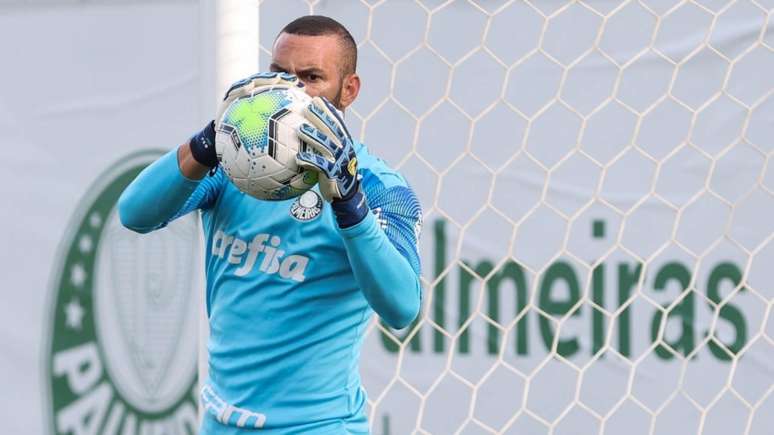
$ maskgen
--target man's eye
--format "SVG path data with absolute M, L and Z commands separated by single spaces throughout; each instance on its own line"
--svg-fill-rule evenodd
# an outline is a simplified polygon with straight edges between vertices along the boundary
M 304 79 L 306 80 L 304 81 L 314 82 L 319 81 L 321 78 L 322 77 L 316 74 L 306 74 Z

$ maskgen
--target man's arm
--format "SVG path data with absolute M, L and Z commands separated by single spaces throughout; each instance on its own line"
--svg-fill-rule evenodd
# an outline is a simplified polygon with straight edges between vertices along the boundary
M 205 208 L 212 204 L 222 188 L 223 179 L 221 174 L 201 180 L 209 169 L 194 160 L 191 155 L 189 145 L 185 144 L 169 152 L 143 170 L 122 193 L 118 204 L 119 216 L 123 225 L 136 232 L 145 233 L 164 227 L 171 221 L 198 208 Z
M 149 166 L 128 186 L 119 200 L 119 213 L 122 223 L 128 228 L 143 233 L 164 227 L 168 222 L 197 208 L 205 208 L 213 203 L 224 183 L 224 174 L 220 171 L 214 171 L 218 163 L 215 141 L 214 121 L 211 121 L 187 142 Z M 282 73 L 258 73 L 234 83 L 228 90 L 217 111 L 216 119 L 221 119 L 223 114 L 234 100 L 254 94 L 261 87 L 278 85 L 303 87 L 302 83 L 293 75 Z M 206 173 L 212 169 L 214 176 L 205 178 Z
M 306 123 L 299 126 L 298 135 L 317 152 L 301 152 L 295 157 L 299 166 L 318 172 L 321 194 L 330 202 L 342 235 L 354 276 L 370 305 L 391 327 L 402 328 L 408 325 L 419 313 L 421 294 L 419 280 L 419 262 L 416 245 L 421 219 L 421 209 L 415 196 L 401 177 L 386 168 L 380 176 L 369 170 L 365 171 L 361 182 L 358 170 L 358 159 L 351 136 L 347 130 L 339 111 L 327 99 L 315 97 L 305 111 Z M 379 212 L 379 219 L 375 218 L 369 209 Z
M 200 180 L 212 169 L 198 162 L 193 156 L 191 149 L 190 142 L 187 142 L 179 147 L 177 155 L 179 168 L 182 175 L 186 178 L 193 180 Z
M 416 243 L 421 223 L 421 208 L 413 192 L 407 186 L 395 186 L 384 190 L 380 183 L 376 188 L 370 188 L 366 182 L 365 188 L 369 204 L 376 214 L 368 213 L 362 221 L 353 226 L 340 230 L 354 275 L 367 300 L 376 313 L 389 325 L 396 328 L 403 328 L 410 324 L 419 313 L 421 302 L 421 288 L 419 278 L 420 268 L 419 257 Z

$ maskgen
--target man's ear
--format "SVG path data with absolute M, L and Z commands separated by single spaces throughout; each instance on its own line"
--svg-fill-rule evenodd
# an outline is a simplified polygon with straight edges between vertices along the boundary
M 342 85 L 341 96 L 340 102 L 343 110 L 352 104 L 356 98 L 358 96 L 361 84 L 360 78 L 355 72 L 344 77 Z

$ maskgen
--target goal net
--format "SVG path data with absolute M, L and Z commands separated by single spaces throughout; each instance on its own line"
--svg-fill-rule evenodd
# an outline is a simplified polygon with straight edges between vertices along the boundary
M 774 29 L 771 0 L 510 1 L 500 0 L 317 0 L 265 0 L 260 3 L 260 66 L 266 70 L 275 33 L 294 17 L 311 13 L 333 16 L 348 27 L 358 43 L 362 92 L 346 116 L 347 125 L 369 148 L 406 176 L 422 201 L 425 217 L 422 241 L 423 314 L 409 329 L 394 332 L 375 320 L 368 331 L 360 362 L 373 434 L 543 434 L 765 434 L 774 423 L 774 320 L 771 315 L 774 292 L 774 163 L 771 158 L 774 147 Z

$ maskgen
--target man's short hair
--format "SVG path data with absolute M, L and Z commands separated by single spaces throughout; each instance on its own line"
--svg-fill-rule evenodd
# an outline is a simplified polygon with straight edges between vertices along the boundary
M 285 26 L 280 32 L 294 35 L 315 36 L 334 35 L 338 36 L 343 48 L 344 56 L 341 69 L 342 75 L 353 73 L 356 71 L 357 61 L 357 47 L 354 39 L 348 30 L 339 22 L 329 17 L 320 15 L 308 15 L 297 18 Z

